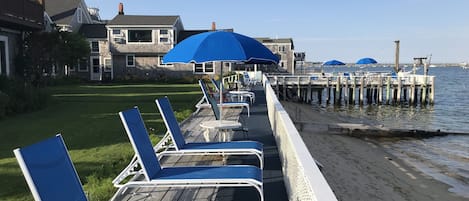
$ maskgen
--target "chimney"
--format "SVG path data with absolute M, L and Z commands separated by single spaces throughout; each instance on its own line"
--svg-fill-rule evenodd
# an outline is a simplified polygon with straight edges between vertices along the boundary
M 216 23 L 214 22 L 212 22 L 212 31 L 216 31 Z
M 118 15 L 124 15 L 124 12 L 123 3 L 119 3 L 118 10 Z

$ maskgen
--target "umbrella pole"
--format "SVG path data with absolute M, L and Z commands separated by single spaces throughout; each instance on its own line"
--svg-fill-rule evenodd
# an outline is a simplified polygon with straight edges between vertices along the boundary
M 219 92 L 220 93 L 219 96 L 219 105 L 220 117 L 220 121 L 222 121 L 223 117 L 222 102 L 223 104 L 223 61 L 221 61 L 220 73 Z

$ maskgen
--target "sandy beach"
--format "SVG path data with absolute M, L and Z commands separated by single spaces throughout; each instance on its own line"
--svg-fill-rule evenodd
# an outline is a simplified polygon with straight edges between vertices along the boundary
M 336 132 L 330 128 L 339 123 L 352 123 L 363 124 L 374 126 L 372 121 L 361 119 L 345 118 L 341 116 L 328 113 L 320 113 L 314 112 L 307 104 L 303 104 L 288 102 L 281 103 L 290 115 L 293 121 L 301 122 L 305 122 L 301 127 L 297 126 L 305 142 L 313 157 L 323 165 L 322 171 L 326 179 L 331 186 L 338 199 L 344 201 L 371 200 L 394 201 L 400 200 L 417 201 L 435 201 L 446 200 L 456 201 L 469 199 L 457 195 L 448 191 L 449 186 L 430 177 L 422 173 L 388 152 L 378 143 L 372 139 L 353 137 Z

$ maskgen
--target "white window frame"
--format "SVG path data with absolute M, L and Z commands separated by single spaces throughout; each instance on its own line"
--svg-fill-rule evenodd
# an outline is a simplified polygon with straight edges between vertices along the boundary
M 83 13 L 81 8 L 77 8 L 75 13 L 77 17 L 77 22 L 79 23 L 83 23 L 83 18 L 82 20 L 83 16 Z
M 134 54 L 127 54 L 126 57 L 126 67 L 136 67 L 135 62 L 136 64 L 136 59 Z M 132 56 L 133 60 L 133 65 L 129 65 L 128 62 L 129 56 Z
M 91 53 L 99 53 L 100 52 L 99 41 L 93 40 L 94 41 L 90 41 L 90 45 Z M 93 43 L 97 43 L 97 46 L 98 50 L 97 51 L 93 51 Z
M 100 69 L 102 65 L 101 61 L 101 57 L 97 56 L 91 56 L 90 59 L 90 64 L 91 72 L 94 73 L 98 73 L 102 70 Z M 96 58 L 98 62 L 97 68 L 98 66 L 98 72 L 94 72 L 94 68 L 95 66 L 93 62 Z
M 172 31 L 171 29 L 159 29 L 158 32 L 158 43 L 161 44 L 171 44 L 171 35 Z M 161 34 L 161 32 L 162 30 L 166 30 L 168 32 L 165 34 Z M 167 38 L 167 41 L 165 42 L 161 42 L 162 37 L 163 38 Z
M 82 69 L 81 67 L 82 61 L 86 61 L 86 59 L 82 59 L 78 61 L 78 72 L 89 72 L 89 62 L 84 62 L 82 63 L 86 63 L 86 69 Z
M 212 63 L 212 70 L 213 68 L 212 72 L 208 72 L 207 73 L 206 68 L 205 64 L 207 63 L 194 63 L 193 66 L 193 74 L 214 74 L 215 72 L 215 62 L 206 62 L 208 63 Z M 196 65 L 200 65 L 201 64 L 202 66 L 202 72 L 196 72 Z
M 173 64 L 169 63 L 171 64 L 163 64 L 163 61 L 162 60 L 164 56 L 159 56 L 158 59 L 158 66 L 163 67 L 173 67 Z
M 127 37 L 124 38 L 126 39 L 128 44 L 155 44 L 154 30 L 150 29 L 128 29 L 127 32 Z M 151 37 L 152 41 L 150 42 L 131 42 L 129 39 L 130 35 L 130 31 L 151 31 Z
M 113 68 L 113 64 L 112 59 L 111 57 L 107 57 L 103 58 L 104 73 L 105 72 L 112 72 Z M 109 64 L 109 68 L 110 69 L 106 68 Z
M 123 33 L 122 29 L 112 29 L 111 32 L 112 36 L 122 36 L 123 34 Z M 113 32 L 118 30 L 120 32 L 117 34 Z
M 9 54 L 9 50 L 8 37 L 0 35 L 0 41 L 2 41 L 4 42 L 5 50 L 4 48 L 5 54 L 5 71 L 7 72 L 2 72 L 1 67 L 1 62 L 0 65 L 0 75 L 5 74 L 7 75 L 5 76 L 10 76 L 10 71 Z M 0 59 L 1 61 L 1 57 Z

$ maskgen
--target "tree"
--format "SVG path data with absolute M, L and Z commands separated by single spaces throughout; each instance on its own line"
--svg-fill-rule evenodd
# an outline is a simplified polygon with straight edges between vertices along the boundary
M 63 75 L 63 66 L 73 66 L 77 64 L 78 60 L 89 56 L 90 52 L 89 43 L 80 35 L 76 33 L 64 32 L 36 32 L 38 33 L 33 33 L 26 37 L 23 43 L 24 53 L 19 56 L 17 63 L 23 67 L 18 68 L 17 74 L 34 85 L 38 85 L 44 77 L 48 77 L 58 75 Z
M 58 48 L 60 53 L 58 57 L 59 61 L 59 66 L 76 66 L 78 61 L 83 58 L 87 58 L 90 53 L 90 47 L 88 42 L 83 36 L 76 33 L 64 32 L 60 32 L 61 43 L 60 43 Z

